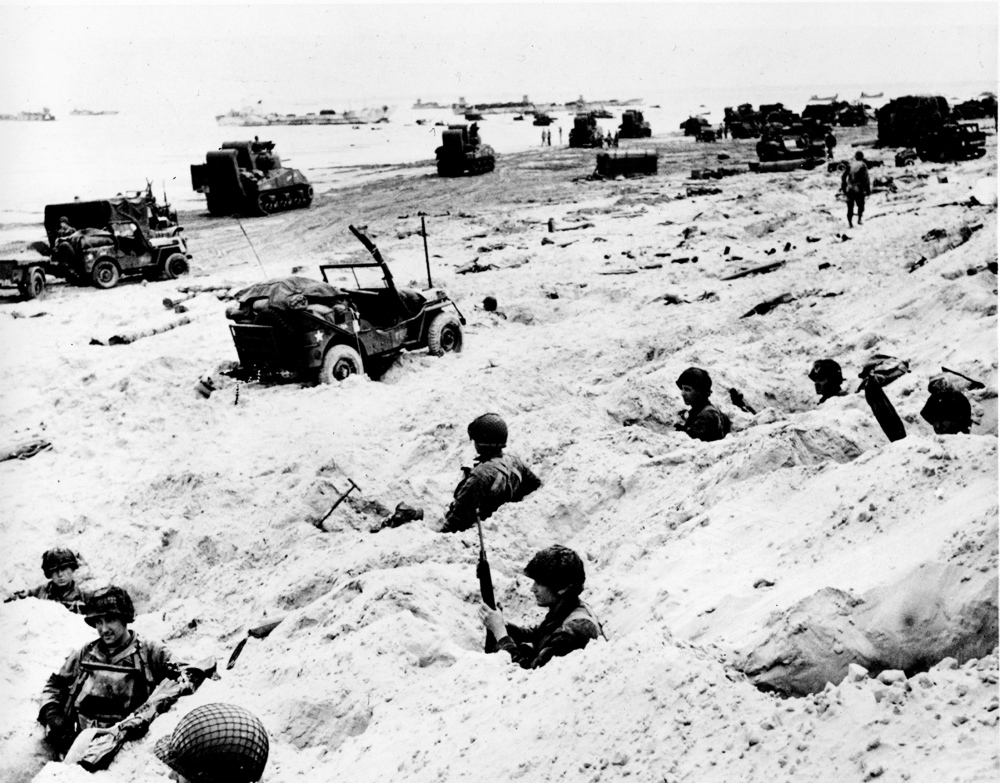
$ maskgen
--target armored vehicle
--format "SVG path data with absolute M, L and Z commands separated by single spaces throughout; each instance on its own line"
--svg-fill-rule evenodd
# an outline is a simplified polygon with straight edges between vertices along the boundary
M 76 202 L 45 206 L 44 225 L 51 250 L 50 271 L 78 283 L 92 283 L 99 288 L 107 289 L 116 286 L 122 276 L 141 274 L 148 278 L 164 277 L 171 279 L 187 273 L 191 257 L 185 239 L 179 234 L 183 229 L 175 225 L 162 231 L 150 228 L 150 211 L 145 198 Z M 72 233 L 60 228 L 63 216 L 67 219 Z
M 693 136 L 697 137 L 702 130 L 709 127 L 710 123 L 703 117 L 697 116 L 692 116 L 680 124 L 679 128 L 684 131 L 684 136 Z
M 495 156 L 492 147 L 481 143 L 478 132 L 478 125 L 474 122 L 471 127 L 464 124 L 449 125 L 447 130 L 442 132 L 442 144 L 435 151 L 438 175 L 443 177 L 460 176 L 464 174 L 481 174 L 493 171 L 495 167 Z
M 532 123 L 535 126 L 550 126 L 554 121 L 552 117 L 545 113 L 536 111 L 534 119 Z
M 313 189 L 306 177 L 296 169 L 283 167 L 280 157 L 273 152 L 274 142 L 253 140 L 224 142 L 219 150 L 208 152 L 205 164 L 191 165 L 192 188 L 196 191 L 206 194 L 209 211 L 213 216 L 227 216 L 237 213 L 244 215 L 263 215 L 288 209 L 308 207 L 312 203 Z
M 732 107 L 726 107 L 724 123 L 729 134 L 734 139 L 744 139 L 760 136 L 760 118 L 758 113 L 754 111 L 751 104 L 740 104 L 735 111 Z
M 569 132 L 569 147 L 573 148 L 602 147 L 604 138 L 596 120 L 595 113 L 577 114 L 574 118 L 574 126 Z
M 619 137 L 628 139 L 635 138 L 647 138 L 651 137 L 651 127 L 649 123 L 644 120 L 642 111 L 630 109 L 623 112 L 621 125 L 619 127 Z
M 919 137 L 915 145 L 917 153 L 921 160 L 942 162 L 947 161 L 972 159 L 983 157 L 986 151 L 985 146 L 986 135 L 976 123 L 960 123 L 948 122 L 933 130 L 928 131 Z
M 371 240 L 351 225 L 350 229 L 368 249 L 374 260 L 320 266 L 324 282 L 294 276 L 261 282 L 238 293 L 236 304 L 226 312 L 240 362 L 240 373 L 248 375 L 281 375 L 331 384 L 371 369 L 378 360 L 391 358 L 406 350 L 427 349 L 432 356 L 461 351 L 465 320 L 443 290 L 432 288 L 422 291 L 396 289 L 390 269 Z M 343 270 L 354 271 L 367 266 L 381 270 L 383 287 L 346 289 L 328 283 L 328 273 Z

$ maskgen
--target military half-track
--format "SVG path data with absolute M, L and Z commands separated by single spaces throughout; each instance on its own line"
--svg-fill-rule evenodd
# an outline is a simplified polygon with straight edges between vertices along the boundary
M 569 132 L 569 147 L 584 148 L 603 147 L 604 137 L 597 123 L 597 118 L 594 112 L 576 114 L 573 127 Z
M 471 127 L 464 124 L 449 125 L 442 133 L 442 144 L 436 149 L 437 169 L 439 176 L 446 177 L 461 176 L 465 174 L 483 174 L 493 171 L 495 167 L 495 156 L 492 147 L 482 143 L 479 137 L 477 124 L 473 123 Z
M 218 151 L 208 151 L 205 164 L 191 165 L 192 188 L 206 195 L 209 211 L 214 216 L 227 216 L 237 213 L 244 215 L 263 215 L 284 210 L 307 207 L 312 203 L 313 189 L 306 177 L 298 170 L 282 166 L 280 157 L 273 152 L 274 142 L 253 140 L 224 142 Z
M 622 121 L 619 127 L 619 137 L 624 139 L 647 138 L 651 137 L 651 127 L 649 122 L 645 121 L 642 112 L 638 110 L 629 109 L 624 111 L 622 115 Z

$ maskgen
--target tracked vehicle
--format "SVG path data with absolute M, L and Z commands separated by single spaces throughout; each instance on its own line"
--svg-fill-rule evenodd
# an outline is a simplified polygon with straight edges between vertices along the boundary
M 471 127 L 464 124 L 449 125 L 447 130 L 442 132 L 442 144 L 436 149 L 437 169 L 439 176 L 446 177 L 461 176 L 465 174 L 481 174 L 493 171 L 495 167 L 495 156 L 492 147 L 481 143 L 478 133 L 478 125 L 474 122 Z
M 643 113 L 638 110 L 630 109 L 623 112 L 622 117 L 622 121 L 619 127 L 619 137 L 624 139 L 647 138 L 651 137 L 651 127 L 648 121 L 644 120 Z
M 298 170 L 284 167 L 279 156 L 273 152 L 274 142 L 253 140 L 224 142 L 219 150 L 208 152 L 205 164 L 191 165 L 192 188 L 206 195 L 209 211 L 213 216 L 246 215 L 264 215 L 283 210 L 308 207 L 312 203 L 313 189 L 306 177 Z
M 595 112 L 577 114 L 574 118 L 574 125 L 569 134 L 569 147 L 573 148 L 602 147 L 604 138 L 600 128 L 597 123 Z

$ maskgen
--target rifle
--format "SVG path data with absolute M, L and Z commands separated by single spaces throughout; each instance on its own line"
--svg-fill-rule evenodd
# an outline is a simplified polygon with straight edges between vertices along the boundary
M 479 580 L 481 597 L 485 604 L 492 609 L 497 609 L 490 567 L 486 555 L 481 522 L 477 515 L 477 523 L 480 545 L 479 560 L 477 566 L 477 576 Z M 484 652 L 493 653 L 497 651 L 497 641 L 492 632 L 488 629 L 484 646 Z
M 193 693 L 206 678 L 215 676 L 216 664 L 215 659 L 209 658 L 184 668 L 176 680 L 166 679 L 157 686 L 145 702 L 126 718 L 105 729 L 94 727 L 84 730 L 76 739 L 62 762 L 78 764 L 90 772 L 107 768 L 126 741 L 142 736 L 156 717 L 169 709 L 182 696 Z

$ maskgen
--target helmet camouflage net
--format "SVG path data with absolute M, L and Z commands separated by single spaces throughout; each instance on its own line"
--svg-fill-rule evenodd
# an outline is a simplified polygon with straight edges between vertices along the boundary
M 269 754 L 269 739 L 261 721 L 246 709 L 232 704 L 214 703 L 197 707 L 182 718 L 170 736 L 161 738 L 154 747 L 154 752 L 161 761 L 194 783 L 256 783 L 263 774 Z
M 507 440 L 507 426 L 503 419 L 496 413 L 487 413 L 478 417 L 470 423 L 467 430 L 470 437 L 478 446 L 492 448 L 502 448 L 506 446 Z
M 566 588 L 578 595 L 582 592 L 586 578 L 583 562 L 576 552 L 564 546 L 557 544 L 537 552 L 526 565 L 524 572 L 528 577 L 550 589 L 558 592 Z
M 85 621 L 94 628 L 96 624 L 96 618 L 104 616 L 117 616 L 125 623 L 131 623 L 135 618 L 134 606 L 128 593 L 123 588 L 115 586 L 107 586 L 96 591 L 86 600 L 84 608 Z
M 46 578 L 50 578 L 54 572 L 63 568 L 68 567 L 75 569 L 80 568 L 76 555 L 70 550 L 66 548 L 58 547 L 49 550 L 44 553 L 42 559 L 42 568 Z

